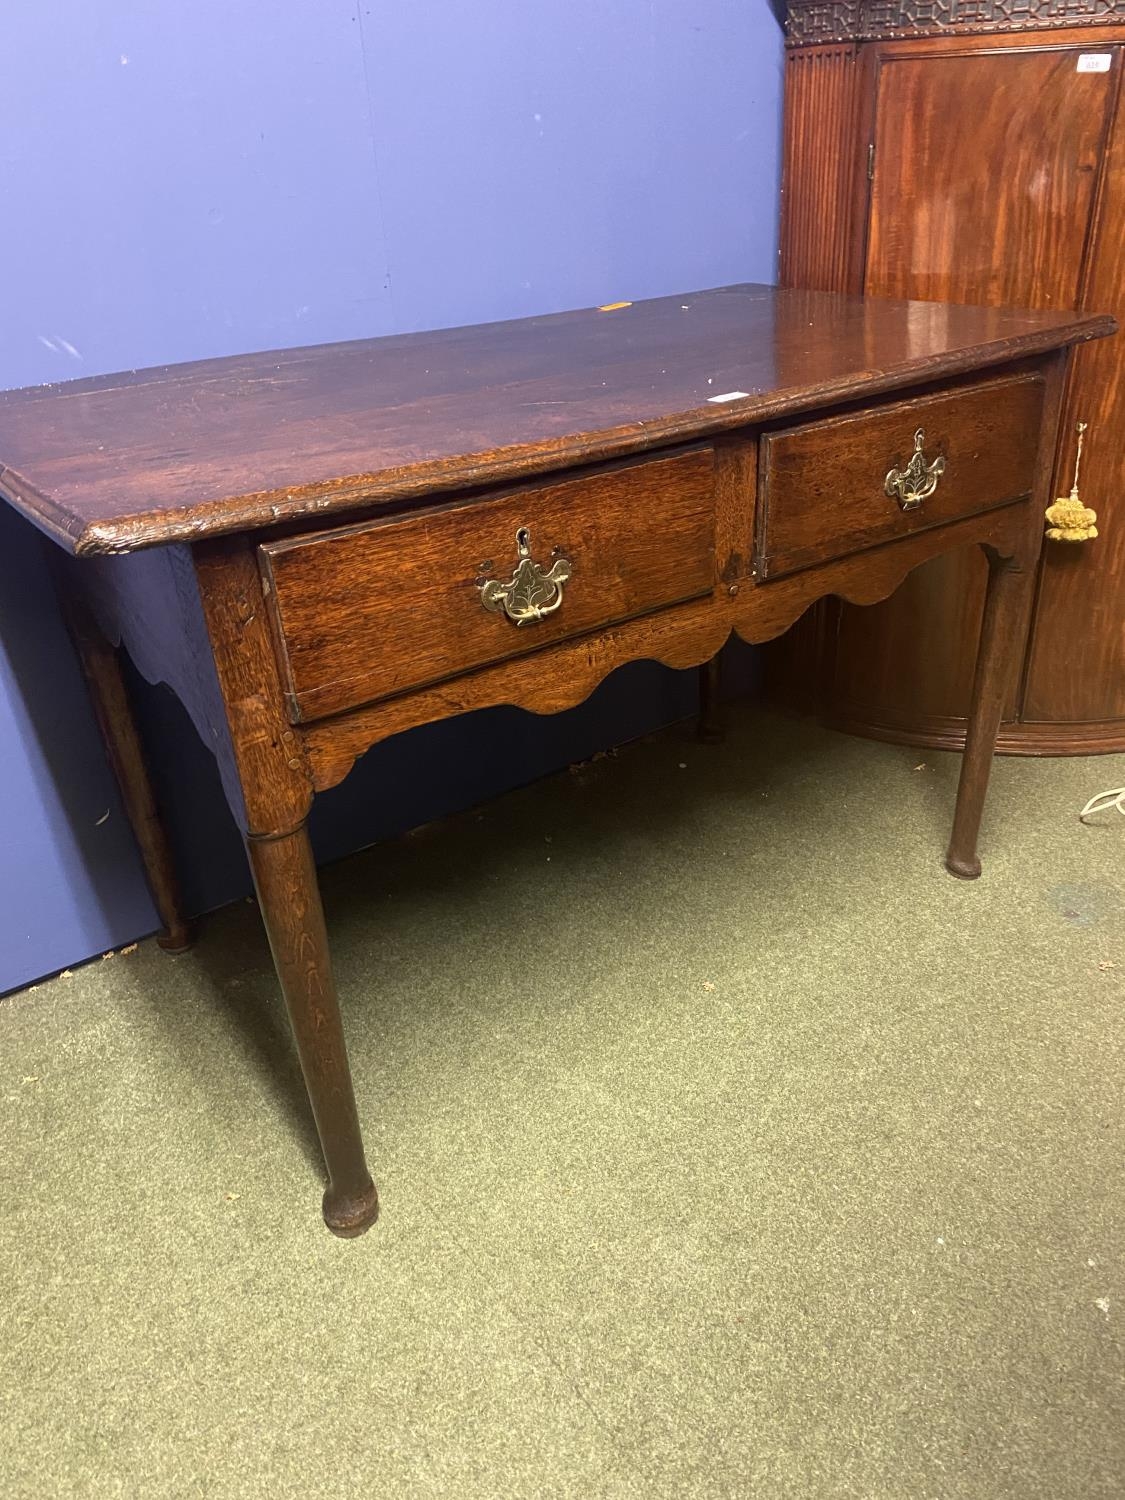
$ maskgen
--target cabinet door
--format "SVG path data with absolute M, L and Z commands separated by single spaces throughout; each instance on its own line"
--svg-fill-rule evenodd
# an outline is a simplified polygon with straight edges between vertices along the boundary
M 1068 308 L 1076 306 L 1112 78 L 1111 72 L 1078 72 L 1078 49 L 1022 50 L 887 59 L 879 69 L 874 163 L 865 283 L 868 294 L 944 301 Z
M 877 69 L 876 123 L 864 286 L 869 295 L 1045 307 L 1073 307 L 1079 304 L 1107 122 L 1116 82 L 1116 57 L 1107 71 L 1079 70 L 1080 47 L 995 46 L 986 51 L 946 43 L 942 51 L 883 53 Z M 969 699 L 986 568 L 975 552 L 939 559 L 911 575 L 894 598 L 867 611 L 844 606 L 840 612 L 834 695 L 837 716 L 857 724 L 941 735 L 956 732 Z M 1015 692 L 1007 716 L 1017 712 Z

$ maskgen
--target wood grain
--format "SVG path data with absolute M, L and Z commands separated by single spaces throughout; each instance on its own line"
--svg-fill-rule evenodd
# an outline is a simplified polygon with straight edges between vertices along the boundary
M 758 509 L 757 571 L 763 580 L 1011 501 L 1030 492 L 1044 393 L 1042 377 L 1030 375 L 992 382 L 773 432 L 762 438 L 763 493 Z M 888 470 L 904 467 L 912 455 L 914 432 L 923 428 L 927 461 L 943 456 L 946 464 L 935 491 L 917 510 L 905 511 L 884 490 Z
M 713 451 L 707 448 L 591 472 L 561 482 L 478 498 L 412 515 L 265 545 L 260 550 L 266 594 L 287 679 L 288 712 L 295 721 L 319 717 L 478 668 L 486 663 L 541 650 L 558 640 L 710 592 L 715 582 L 715 508 Z M 560 556 L 571 565 L 560 608 L 548 618 L 522 627 L 482 607 L 480 585 L 486 579 L 508 580 L 518 561 L 516 534 L 528 529 L 532 557 L 546 569 Z
M 920 533 L 763 585 L 749 577 L 749 563 L 712 596 L 550 647 L 532 661 L 512 660 L 300 729 L 315 787 L 321 791 L 343 780 L 357 757 L 375 743 L 417 725 L 487 707 L 510 703 L 536 713 L 557 713 L 582 701 L 614 670 L 630 661 L 650 659 L 678 669 L 699 666 L 717 653 L 733 632 L 752 644 L 778 637 L 816 600 L 833 594 L 867 606 L 888 596 L 912 569 L 950 546 L 990 543 L 1007 556 L 1026 546 L 1029 507 L 1025 501 Z
M 1083 250 L 1094 201 L 1099 158 L 1114 74 L 1076 72 L 1077 49 L 1054 51 L 1000 50 L 974 55 L 923 57 L 884 52 L 879 76 L 875 152 L 865 284 L 868 295 L 1067 309 L 1077 305 Z
M 767 420 L 994 365 L 1110 333 L 1113 321 L 1101 316 L 910 304 L 743 285 L 636 303 L 611 313 L 590 309 L 540 318 L 211 361 L 0 394 L 0 493 L 63 546 L 79 553 L 119 552 L 395 505 L 407 500 L 650 451 Z M 736 390 L 746 396 L 712 405 L 711 397 Z
M 199 593 L 228 724 L 232 757 L 239 788 L 239 801 L 231 806 L 243 833 L 252 838 L 281 836 L 302 827 L 312 802 L 312 784 L 300 737 L 286 720 L 281 687 L 254 549 L 245 538 L 221 538 L 192 549 Z

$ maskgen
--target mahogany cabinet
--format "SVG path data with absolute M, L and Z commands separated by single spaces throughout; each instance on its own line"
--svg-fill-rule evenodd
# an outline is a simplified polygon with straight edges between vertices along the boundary
M 1125 112 L 1120 81 L 1125 60 L 1125 4 L 1080 0 L 792 0 L 788 13 L 781 265 L 782 285 L 939 301 L 1125 313 Z M 1077 350 L 1072 358 L 1052 492 L 1068 493 L 1074 472 L 1077 422 L 1085 422 L 1081 496 L 1098 514 L 1098 538 L 1081 543 L 1044 542 L 1022 671 L 1007 704 L 999 748 L 1019 753 L 1083 753 L 1125 750 L 1125 341 L 1112 339 Z M 962 744 L 986 580 L 982 558 L 968 551 L 935 559 L 913 572 L 893 597 L 869 610 L 826 600 L 800 622 L 773 660 L 771 672 L 782 691 L 800 694 L 838 728 L 926 745 Z

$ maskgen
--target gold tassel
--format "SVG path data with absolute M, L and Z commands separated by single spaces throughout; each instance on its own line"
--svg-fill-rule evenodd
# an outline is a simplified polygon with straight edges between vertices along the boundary
M 1079 474 L 1085 430 L 1088 424 L 1081 422 L 1077 423 L 1078 441 L 1073 485 L 1069 496 L 1057 498 L 1044 514 L 1048 524 L 1046 538 L 1057 541 L 1078 542 L 1096 538 L 1098 534 L 1096 524 L 1097 517 L 1094 511 L 1081 503 L 1079 496 Z

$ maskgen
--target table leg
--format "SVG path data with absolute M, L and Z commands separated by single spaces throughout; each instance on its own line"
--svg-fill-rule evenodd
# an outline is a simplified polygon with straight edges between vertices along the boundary
M 989 573 L 965 746 L 963 754 L 952 834 L 946 860 L 947 871 L 960 878 L 975 879 L 981 872 L 977 841 L 996 740 L 1005 701 L 1021 654 L 1033 579 L 1032 569 L 1022 567 L 1015 558 L 1002 557 L 986 546 Z
M 721 678 L 720 656 L 717 654 L 699 668 L 699 716 L 697 724 L 697 738 L 704 743 L 718 743 L 723 740 L 725 731 L 722 718 L 720 690 Z
M 366 1164 L 331 962 L 317 875 L 305 825 L 276 837 L 247 837 L 246 844 L 263 917 L 290 1020 L 329 1176 L 323 1202 L 324 1222 L 338 1235 L 349 1237 L 361 1234 L 378 1218 L 378 1197 Z
M 191 946 L 195 936 L 194 926 L 184 914 L 169 841 L 159 816 L 141 743 L 121 667 L 120 654 L 91 620 L 86 619 L 78 605 L 67 605 L 67 620 L 89 688 L 108 758 L 120 788 L 123 804 L 141 853 L 146 875 L 163 928 L 156 941 L 166 952 L 182 952 Z

